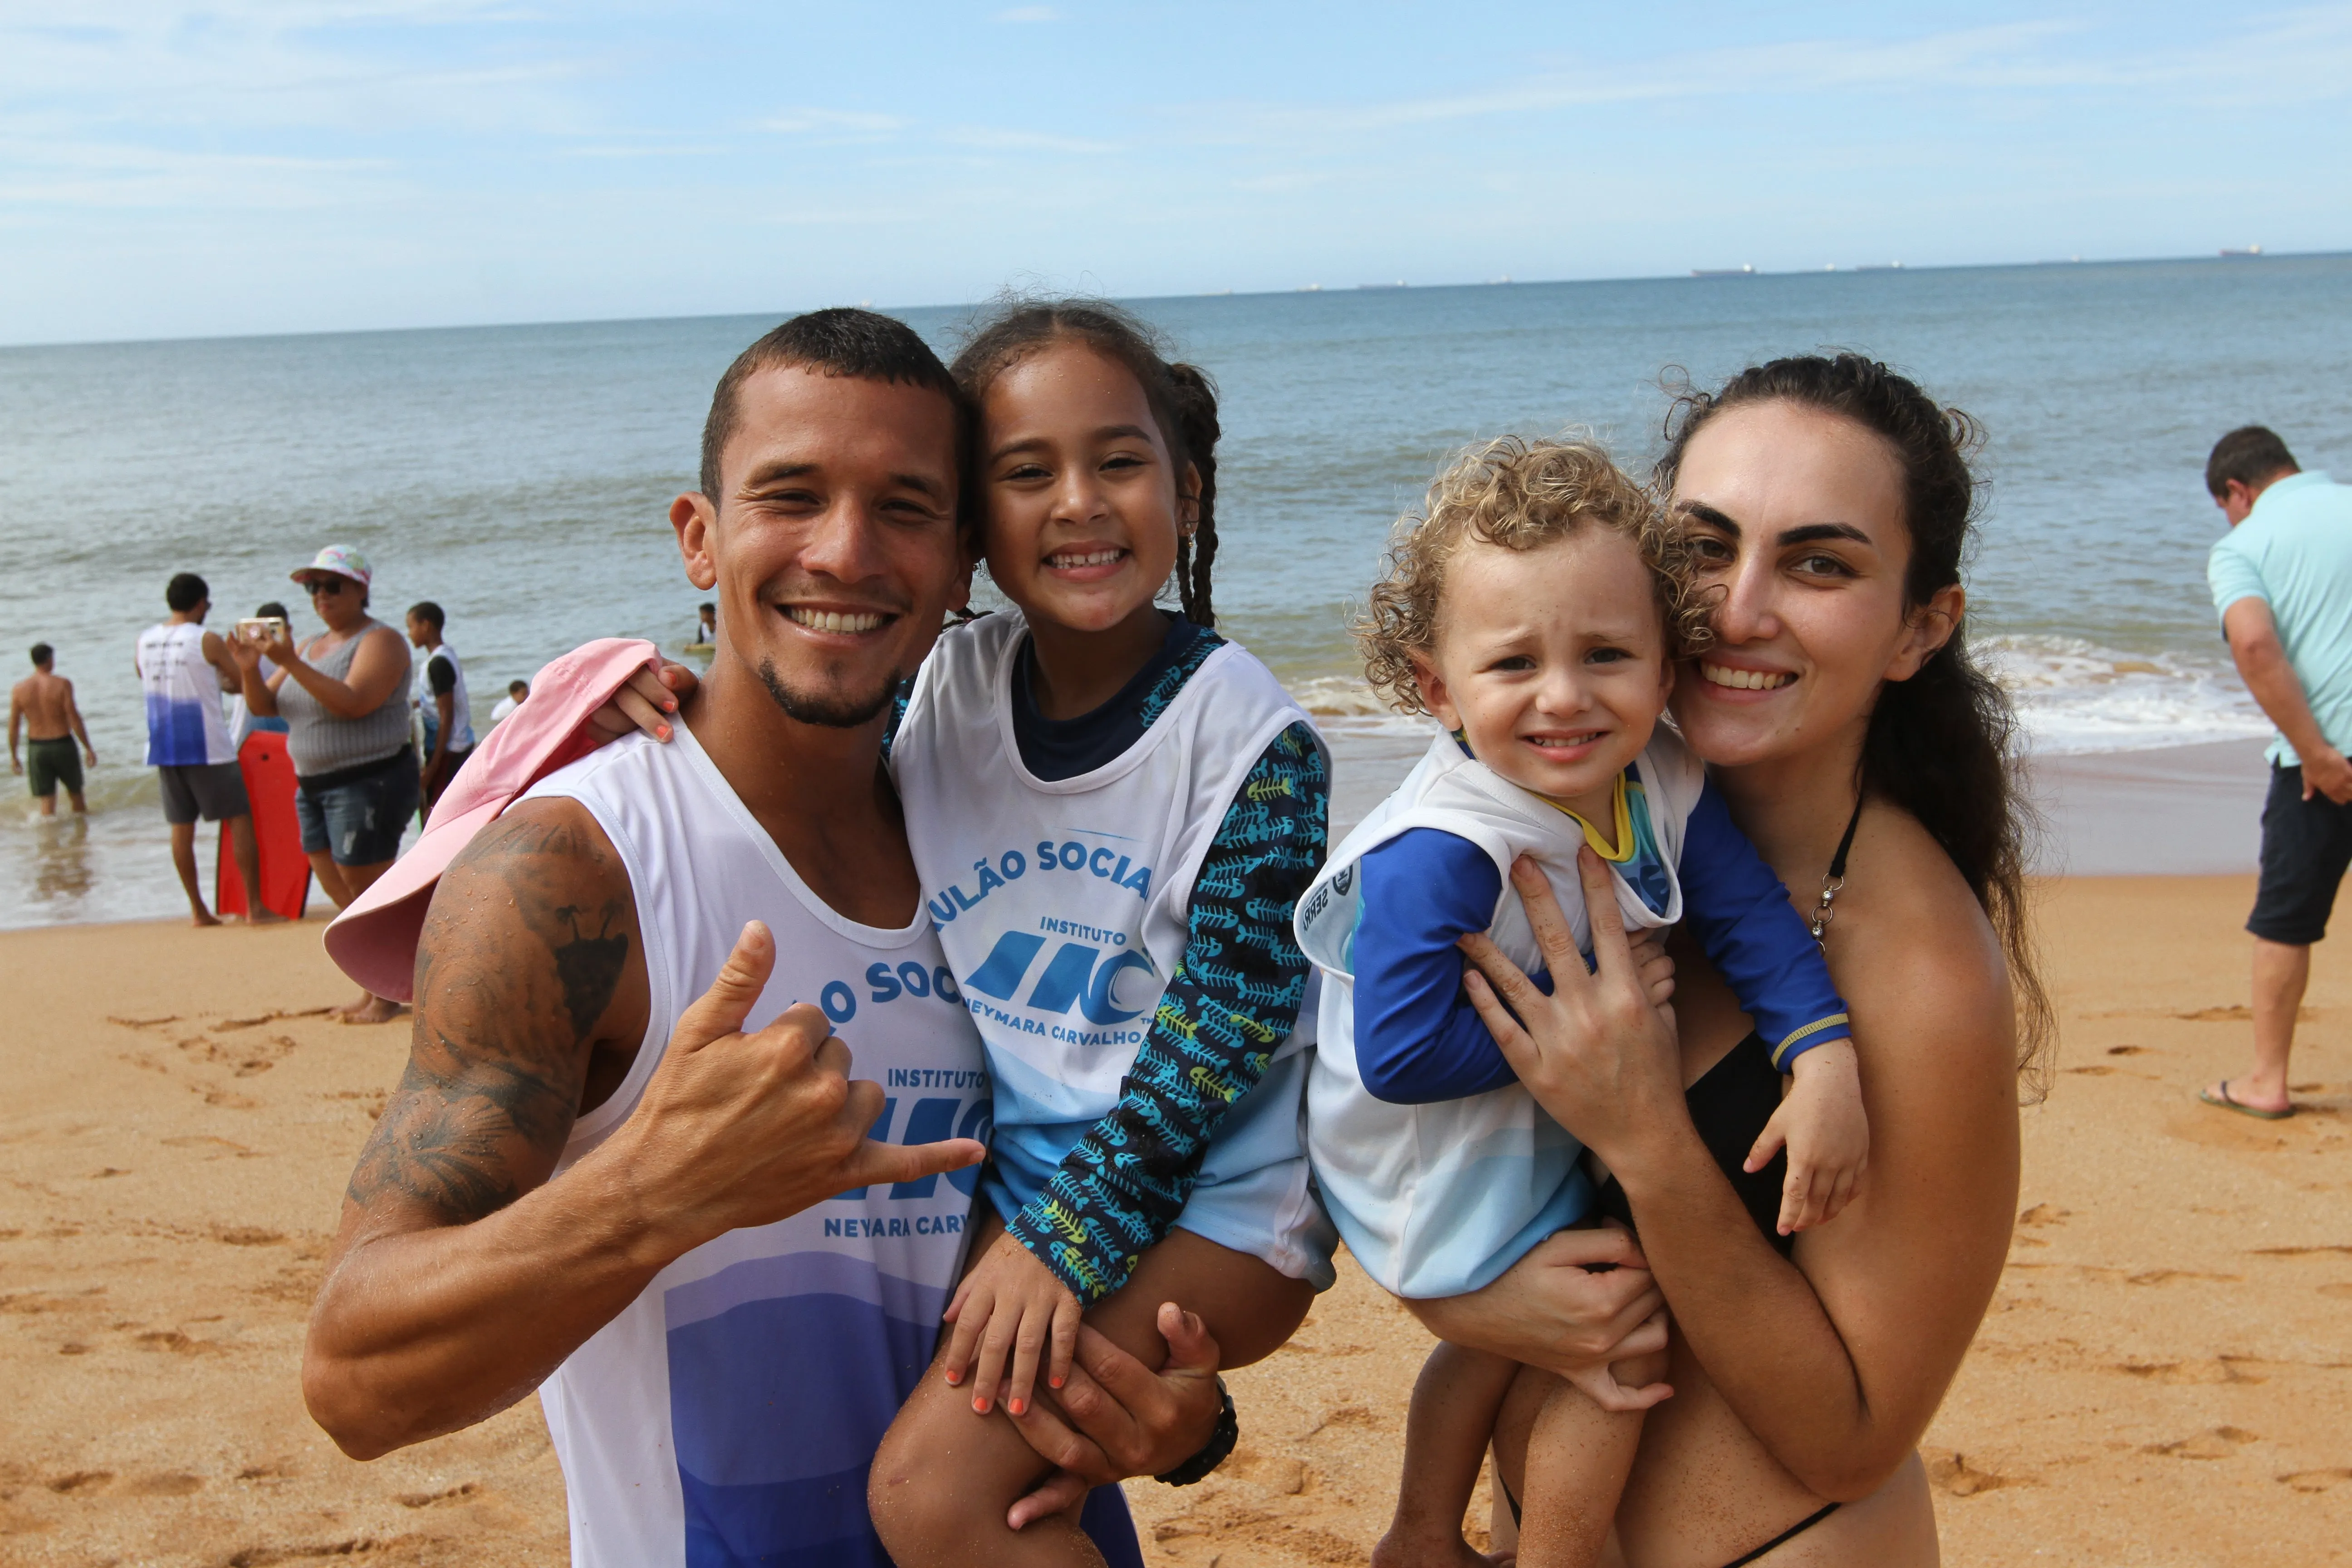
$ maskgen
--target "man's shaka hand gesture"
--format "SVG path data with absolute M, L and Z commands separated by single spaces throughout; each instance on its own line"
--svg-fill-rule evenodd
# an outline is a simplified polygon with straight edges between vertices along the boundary
M 866 1137 L 883 1110 L 884 1090 L 873 1081 L 851 1079 L 852 1055 L 817 1006 L 797 1004 L 754 1034 L 741 1032 L 773 969 L 774 940 L 762 922 L 749 922 L 711 987 L 684 1012 L 639 1106 L 605 1147 L 630 1174 L 629 1185 L 661 1205 L 652 1226 L 690 1247 L 732 1229 L 773 1223 L 856 1186 L 909 1181 L 970 1167 L 984 1158 L 984 1145 L 969 1138 L 898 1146 Z

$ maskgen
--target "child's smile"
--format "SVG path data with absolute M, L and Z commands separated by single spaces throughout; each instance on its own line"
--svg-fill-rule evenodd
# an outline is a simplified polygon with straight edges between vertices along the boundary
M 1572 808 L 1590 821 L 1607 822 L 1616 777 L 1649 742 L 1673 682 L 1651 575 L 1633 541 L 1604 529 L 1590 528 L 1533 550 L 1519 552 L 1473 540 L 1448 564 L 1433 657 L 1418 668 L 1423 699 L 1433 716 L 1463 735 L 1473 754 L 1509 780 Z

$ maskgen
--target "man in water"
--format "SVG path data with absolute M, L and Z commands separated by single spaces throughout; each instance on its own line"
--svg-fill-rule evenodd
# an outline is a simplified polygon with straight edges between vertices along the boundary
M 699 607 L 698 624 L 688 646 L 716 646 L 716 604 L 705 601 Z
M 29 784 L 42 816 L 55 816 L 58 792 L 62 784 L 75 815 L 85 815 L 83 760 L 94 766 L 97 760 L 76 701 L 72 682 L 53 673 L 53 648 L 44 641 L 29 649 L 35 674 L 16 683 L 12 689 L 9 722 L 9 743 L 13 773 L 26 773 L 26 762 L 19 755 L 19 731 L 26 733 L 30 762 Z M 81 755 L 75 753 L 78 738 Z
M 165 595 L 169 618 L 140 635 L 134 662 L 144 693 L 149 738 L 147 762 L 158 771 L 173 861 L 197 927 L 220 924 L 203 899 L 194 847 L 196 820 L 228 823 L 232 854 L 247 890 L 259 888 L 257 847 L 245 784 L 224 715 L 223 698 L 242 687 L 238 671 L 222 638 L 203 627 L 210 607 L 207 584 L 194 574 L 182 573 L 170 579 Z M 274 923 L 282 919 L 249 897 L 249 923 Z
M 509 681 L 506 696 L 494 705 L 489 717 L 493 727 L 512 713 L 529 695 L 530 689 L 527 681 L 519 679 Z
M 469 699 L 457 653 L 445 640 L 446 614 L 436 603 L 426 601 L 412 605 L 405 617 L 409 641 L 425 654 L 425 689 L 420 695 L 426 758 L 421 773 L 420 821 L 427 817 L 435 802 L 477 743 L 471 723 Z
M 883 1432 L 924 1370 L 961 1264 L 990 1102 L 980 1046 L 929 926 L 881 748 L 892 698 L 968 593 L 971 545 L 957 506 L 966 416 L 944 367 L 908 327 L 859 310 L 802 316 L 752 345 L 720 381 L 705 429 L 701 488 L 670 510 L 689 576 L 729 605 L 711 669 L 678 713 L 668 745 L 634 736 L 558 770 L 478 832 L 461 812 L 442 833 L 474 832 L 434 893 L 415 951 L 413 1058 L 355 1170 L 305 1353 L 310 1409 L 345 1451 L 363 1458 L 481 1420 L 537 1386 L 566 1477 L 575 1564 L 887 1564 L 866 1513 L 866 1474 Z M 1040 1401 L 1022 1425 L 1051 1462 L 1081 1466 L 1014 1510 L 1018 1521 L 1080 1502 L 1113 1563 L 1141 1562 L 1116 1490 L 1087 1493 L 1085 1480 L 1171 1470 L 1211 1442 L 1222 1405 L 1199 1320 L 1167 1308 L 1171 1359 L 1157 1376 L 1093 1335 L 1059 1401 L 1093 1450 Z M 354 922 L 428 886 L 433 833 L 344 917 Z
M 2210 1085 L 2200 1094 L 2206 1102 L 2272 1121 L 2290 1114 L 2289 1063 L 2298 1010 L 2310 973 L 2310 946 L 2321 940 L 2342 879 L 2352 856 L 2352 491 L 2321 472 L 2303 472 L 2280 437 L 2267 428 L 2248 426 L 2221 437 L 2209 458 L 2205 482 L 2232 529 L 2210 552 L 2209 581 L 2236 667 L 2279 732 L 2268 751 L 2273 773 L 2263 816 L 2259 890 L 2247 929 L 2255 938 L 2252 963 L 2253 1066 L 2247 1075 Z

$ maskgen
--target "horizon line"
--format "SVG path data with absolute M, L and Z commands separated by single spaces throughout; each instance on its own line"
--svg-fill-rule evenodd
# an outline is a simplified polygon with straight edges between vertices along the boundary
M 2046 268 L 2131 266 L 2227 261 L 2238 263 L 2352 258 L 2352 249 L 2273 251 L 2257 246 L 2248 252 L 2231 247 L 2201 255 L 2045 258 L 2029 261 L 1953 263 L 1866 262 L 1801 268 L 1709 268 L 1660 274 L 1635 274 L 1600 278 L 1496 279 L 1423 284 L 1397 282 L 1332 285 L 1315 283 L 1279 289 L 1204 290 L 1165 294 L 1112 295 L 1074 294 L 1068 297 L 1100 298 L 1124 304 L 1222 299 L 1261 299 L 1311 294 L 1341 296 L 1399 291 L 1571 287 L 1653 282 L 1719 284 L 1727 281 L 1979 270 L 2022 270 Z M 770 317 L 772 311 L 725 310 L 659 315 L 604 316 L 466 321 L 394 327 L 354 327 L 273 331 L 194 333 L 175 336 L 14 341 L 0 344 L 0 351 L 113 347 L 483 331 L 502 329 L 628 325 Z M 961 304 L 933 303 L 877 306 L 860 300 L 859 307 L 885 314 L 985 309 L 986 300 Z M 786 312 L 782 319 L 838 306 L 809 306 Z

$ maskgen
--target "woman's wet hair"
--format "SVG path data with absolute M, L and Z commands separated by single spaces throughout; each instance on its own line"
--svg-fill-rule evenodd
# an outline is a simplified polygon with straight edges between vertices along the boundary
M 1594 529 L 1620 535 L 1634 547 L 1651 579 L 1669 659 L 1705 646 L 1708 606 L 1696 591 L 1689 542 L 1666 518 L 1647 489 L 1618 468 L 1603 447 L 1582 439 L 1537 440 L 1505 436 L 1464 451 L 1433 479 L 1420 511 L 1402 518 L 1391 533 L 1381 576 L 1350 628 L 1363 654 L 1369 683 L 1399 710 L 1412 715 L 1426 711 L 1415 671 L 1415 657 L 1429 658 L 1438 640 L 1440 604 L 1448 570 L 1465 545 L 1478 542 L 1524 553 Z
M 2026 886 L 2029 838 L 2036 820 L 2014 773 L 2021 736 L 2008 695 L 1972 658 L 1963 623 L 1908 680 L 1885 684 L 1874 705 L 1862 752 L 1861 791 L 1901 807 L 1925 826 L 1958 868 L 2003 942 L 2017 1006 L 2019 1070 L 2030 1094 L 2044 1092 L 2055 1023 L 2032 942 Z M 1666 447 L 1654 476 L 1661 494 L 1670 494 L 1689 441 L 1717 413 L 1740 405 L 1781 402 L 1847 418 L 1882 438 L 1900 464 L 1910 555 L 1903 595 L 1907 613 L 1921 615 L 1935 592 L 1958 584 L 1973 536 L 1978 489 L 1969 459 L 1983 442 L 1982 426 L 1962 411 L 1939 405 L 1911 380 L 1860 354 L 1782 357 L 1742 371 L 1714 394 L 1670 383 L 1675 399 L 1665 424 Z
M 1036 353 L 1064 342 L 1082 344 L 1125 367 L 1142 388 L 1179 481 L 1188 463 L 1199 477 L 1198 518 L 1189 539 L 1180 531 L 1175 574 L 1181 611 L 1187 619 L 1204 626 L 1214 626 L 1211 575 L 1218 544 L 1215 522 L 1215 446 L 1220 435 L 1216 388 L 1205 370 L 1171 359 L 1168 342 L 1155 329 L 1115 305 L 1088 298 L 1051 300 L 1016 300 L 1002 305 L 978 323 L 950 369 L 971 408 L 978 410 L 995 380 Z

